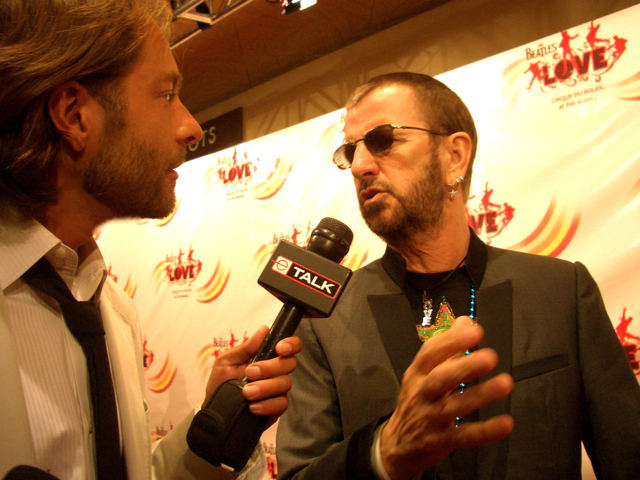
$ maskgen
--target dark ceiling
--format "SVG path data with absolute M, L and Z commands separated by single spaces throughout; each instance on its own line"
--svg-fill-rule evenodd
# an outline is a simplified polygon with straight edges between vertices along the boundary
M 219 16 L 211 26 L 178 46 L 174 50 L 185 79 L 181 99 L 191 112 L 197 113 L 318 58 L 424 12 L 446 3 L 451 0 L 317 0 L 317 4 L 309 8 L 286 15 L 281 14 L 282 6 L 273 0 L 248 0 Z M 179 37 L 195 26 L 194 22 L 182 18 L 174 22 L 174 37 Z

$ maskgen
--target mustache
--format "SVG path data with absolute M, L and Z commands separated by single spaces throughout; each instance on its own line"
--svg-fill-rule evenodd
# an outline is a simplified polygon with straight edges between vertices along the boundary
M 394 195 L 395 191 L 394 187 L 388 182 L 377 179 L 370 178 L 366 177 L 361 182 L 358 188 L 358 195 L 364 191 L 369 188 L 374 188 Z
M 170 163 L 170 170 L 177 168 L 186 162 L 187 151 L 186 147 L 183 149 L 181 149 L 177 151 L 174 155 L 172 155 Z

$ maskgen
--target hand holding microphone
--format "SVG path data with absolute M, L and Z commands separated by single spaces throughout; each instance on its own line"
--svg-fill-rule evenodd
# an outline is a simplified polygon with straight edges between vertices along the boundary
M 283 302 L 283 306 L 252 363 L 277 357 L 275 349 L 279 341 L 293 335 L 303 316 L 325 317 L 331 314 L 351 276 L 352 271 L 338 264 L 349 250 L 353 235 L 348 226 L 332 218 L 323 218 L 312 232 L 307 250 L 285 241 L 280 242 L 259 278 L 258 283 Z M 249 381 L 246 377 L 243 380 L 231 380 L 221 384 L 200 412 L 195 416 L 187 435 L 187 441 L 192 451 L 212 464 L 236 471 L 241 470 L 246 464 L 270 418 L 250 413 L 249 404 L 241 391 Z

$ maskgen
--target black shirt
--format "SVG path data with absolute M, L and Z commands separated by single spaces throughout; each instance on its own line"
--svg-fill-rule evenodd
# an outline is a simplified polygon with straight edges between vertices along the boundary
M 487 247 L 471 230 L 469 249 L 463 265 L 451 271 L 430 274 L 426 274 L 407 271 L 405 259 L 388 247 L 382 259 L 383 268 L 392 279 L 407 295 L 414 316 L 410 320 L 416 327 L 423 323 L 424 309 L 423 292 L 432 302 L 431 325 L 436 325 L 439 313 L 445 313 L 441 310 L 447 307 L 442 303 L 446 301 L 454 318 L 463 315 L 471 316 L 471 285 L 477 290 L 480 288 L 487 264 Z M 475 480 L 477 476 L 477 449 L 460 449 L 451 453 L 450 456 L 456 480 Z M 477 421 L 477 411 L 462 418 L 461 422 Z M 475 308 L 474 318 L 482 324 L 482 313 Z M 436 467 L 436 478 L 444 480 L 447 476 Z M 467 387 L 473 386 L 477 381 L 467 382 Z

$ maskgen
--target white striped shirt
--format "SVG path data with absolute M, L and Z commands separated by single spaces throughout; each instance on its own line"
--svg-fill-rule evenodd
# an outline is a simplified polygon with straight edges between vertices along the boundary
M 18 230 L 5 223 L 0 224 L 0 285 L 3 289 L 8 324 L 14 340 L 22 385 L 35 451 L 37 467 L 49 472 L 62 479 L 91 480 L 95 478 L 95 462 L 91 404 L 88 373 L 82 348 L 67 328 L 57 303 L 45 294 L 33 289 L 21 280 L 20 276 L 40 258 L 45 256 L 67 284 L 75 298 L 81 301 L 90 299 L 99 285 L 105 270 L 104 261 L 94 241 L 83 244 L 85 260 L 78 266 L 78 255 L 37 222 L 32 221 Z

